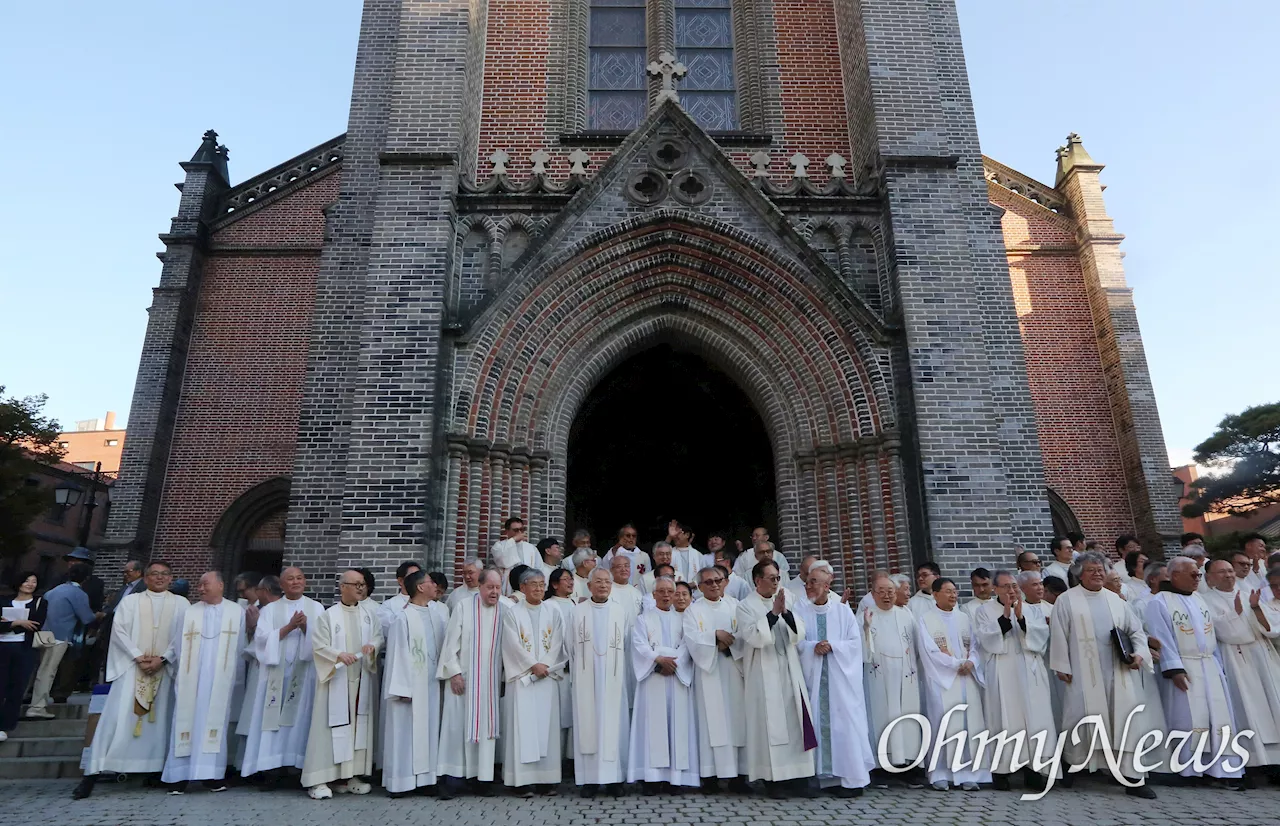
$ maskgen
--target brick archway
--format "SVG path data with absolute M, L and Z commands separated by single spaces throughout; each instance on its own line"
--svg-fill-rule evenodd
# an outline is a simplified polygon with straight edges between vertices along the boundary
M 864 307 L 841 285 L 829 283 L 764 243 L 716 221 L 660 210 L 594 234 L 542 266 L 518 277 L 459 342 L 455 357 L 444 546 L 457 557 L 490 547 L 506 514 L 524 515 L 534 535 L 563 533 L 568 433 L 585 397 L 600 379 L 629 357 L 659 341 L 675 342 L 718 366 L 738 384 L 758 408 L 774 449 L 780 543 L 790 553 L 817 551 L 858 582 L 870 567 L 906 567 L 909 555 L 895 414 L 891 392 L 888 344 L 870 324 Z

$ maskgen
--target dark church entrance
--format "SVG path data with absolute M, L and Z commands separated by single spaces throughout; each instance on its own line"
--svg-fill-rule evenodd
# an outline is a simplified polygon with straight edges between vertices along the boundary
M 591 530 L 597 551 L 611 547 L 616 529 L 627 521 L 637 526 L 643 546 L 666 537 L 666 524 L 675 517 L 691 525 L 696 533 L 694 546 L 705 549 L 707 536 L 714 531 L 726 531 L 732 539 L 748 540 L 753 526 L 764 525 L 776 536 L 775 476 L 771 444 L 762 421 L 751 401 L 732 379 L 700 357 L 663 344 L 632 357 L 606 376 L 587 397 L 570 431 L 567 467 L 567 526 L 570 536 L 576 528 Z

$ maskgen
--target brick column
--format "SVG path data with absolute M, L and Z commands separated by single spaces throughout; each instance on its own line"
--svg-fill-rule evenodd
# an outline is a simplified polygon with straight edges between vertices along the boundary
M 128 437 L 124 445 L 118 481 L 111 487 L 112 505 L 105 538 L 97 561 L 100 570 L 113 570 L 127 558 L 144 559 L 149 555 L 154 534 L 194 314 L 208 238 L 208 222 L 214 218 L 218 200 L 228 185 L 226 149 L 217 145 L 215 132 L 209 129 L 191 160 L 181 165 L 185 172 L 178 211 L 168 232 L 160 236 L 166 250 L 158 255 L 163 263 L 159 285 L 154 290 L 129 416 Z
M 1176 547 L 1182 525 L 1161 425 L 1130 288 L 1126 281 L 1120 248 L 1124 236 L 1116 232 L 1105 206 L 1099 174 L 1103 168 L 1086 153 L 1079 136 L 1072 132 L 1060 152 L 1056 188 L 1067 196 L 1076 228 L 1080 260 L 1090 304 L 1136 532 L 1143 547 L 1149 554 Z M 1097 537 L 1106 542 L 1114 537 Z

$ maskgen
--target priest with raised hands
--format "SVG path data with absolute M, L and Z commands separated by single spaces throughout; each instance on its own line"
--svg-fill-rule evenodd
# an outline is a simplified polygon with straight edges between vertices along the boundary
M 706 788 L 712 789 L 726 780 L 730 791 L 746 792 L 744 756 L 745 739 L 744 690 L 742 668 L 743 647 L 736 636 L 738 599 L 723 594 L 729 570 L 716 566 L 703 568 L 697 575 L 702 598 L 693 602 L 683 615 L 684 640 L 696 671 L 693 686 L 700 772 Z
M 1266 635 L 1270 630 L 1270 623 L 1262 608 L 1260 589 L 1248 587 L 1250 580 L 1241 576 L 1233 563 L 1219 559 L 1205 564 L 1211 590 L 1201 595 L 1210 609 L 1238 730 L 1250 730 L 1255 733 L 1249 738 L 1240 738 L 1248 753 L 1247 768 L 1280 765 L 1280 657 Z
M 436 785 L 441 716 L 441 684 L 436 674 L 449 616 L 448 610 L 436 600 L 439 590 L 433 579 L 420 569 L 406 575 L 403 585 L 410 599 L 393 621 L 387 638 L 383 691 L 386 720 L 383 730 L 382 783 L 392 798 L 402 797 L 420 788 L 431 788 Z
M 1160 594 L 1146 604 L 1145 615 L 1148 633 L 1160 641 L 1160 690 L 1168 731 L 1194 732 L 1174 754 L 1174 760 L 1188 765 L 1179 772 L 1185 777 L 1207 775 L 1219 779 L 1224 789 L 1239 790 L 1243 770 L 1239 758 L 1230 747 L 1232 737 L 1239 729 L 1234 724 L 1226 675 L 1220 662 L 1215 625 L 1210 609 L 1198 591 L 1201 569 L 1197 559 L 1190 557 L 1173 557 L 1168 564 L 1170 580 Z
M 914 763 L 921 750 L 924 738 L 921 726 L 911 721 L 895 722 L 901 717 L 921 714 L 921 695 L 917 645 L 917 627 L 914 615 L 908 608 L 897 604 L 898 587 L 888 574 L 880 574 L 872 583 L 873 605 L 864 611 L 862 619 L 865 698 L 868 710 L 870 740 L 879 770 L 888 773 Z
M 513 516 L 504 521 L 504 539 L 494 544 L 489 557 L 490 566 L 498 569 L 502 580 L 503 594 L 510 594 L 512 590 L 508 583 L 508 576 L 515 567 L 521 564 L 536 568 L 540 568 L 541 556 L 535 546 L 527 541 L 527 529 L 522 518 Z
M 495 774 L 496 750 L 501 731 L 501 712 L 503 613 L 511 608 L 511 602 L 502 599 L 503 577 L 497 569 L 487 568 L 479 575 L 477 596 L 456 606 L 450 617 L 437 671 L 437 678 L 447 682 L 442 715 L 438 773 L 444 777 L 439 795 L 444 799 L 451 799 L 466 781 L 474 781 L 478 792 L 489 795 Z
M 254 654 L 258 619 L 262 611 L 272 603 L 282 598 L 284 594 L 279 577 L 267 574 L 256 583 L 256 601 L 244 609 L 244 623 L 246 631 L 246 644 L 241 656 L 245 666 L 245 675 L 238 712 L 234 719 L 235 746 L 232 763 L 242 776 L 246 774 L 243 770 L 261 668 Z
M 606 788 L 613 796 L 620 796 L 626 777 L 626 758 L 629 740 L 629 708 L 626 681 L 626 609 L 609 598 L 612 582 L 610 572 L 598 567 L 589 574 L 590 597 L 576 606 L 566 640 L 570 651 L 574 726 L 573 730 L 575 781 L 584 797 L 593 797 Z
M 383 641 L 376 604 L 365 599 L 367 584 L 360 570 L 348 569 L 340 576 L 340 601 L 327 609 L 316 624 L 313 639 L 313 651 L 317 682 L 310 729 L 301 781 L 311 799 L 327 799 L 337 793 L 368 794 L 373 787 L 363 778 L 373 774 L 374 738 L 378 709 L 377 655 Z
M 173 576 L 167 563 L 153 560 L 144 570 L 146 590 L 125 596 L 115 610 L 105 674 L 111 687 L 86 758 L 84 777 L 73 793 L 73 799 L 84 799 L 92 793 L 99 773 L 151 774 L 163 771 L 173 725 L 173 681 L 188 601 L 167 591 Z
M 1050 636 L 1048 622 L 1043 612 L 1025 604 L 1013 572 L 999 569 L 992 579 L 995 597 L 972 611 L 986 690 L 984 704 L 987 726 L 991 732 L 1025 732 L 1025 745 L 1016 751 L 1012 746 L 1003 749 L 992 767 L 995 789 L 1008 790 L 1015 763 L 1049 762 L 1055 753 L 1058 733 L 1053 714 L 1048 671 L 1044 659 Z M 1031 764 L 1020 768 L 1027 787 L 1036 791 L 1045 787 L 1044 779 Z
M 637 679 L 628 760 L 628 782 L 642 782 L 651 789 L 655 783 L 670 787 L 698 786 L 700 782 L 697 733 L 694 729 L 695 717 L 691 687 L 694 669 L 683 635 L 683 618 L 674 610 L 675 580 L 661 576 L 654 582 L 653 605 L 647 607 L 634 624 L 631 639 L 631 657 Z
M 810 564 L 806 579 L 806 598 L 797 601 L 795 611 L 805 630 L 805 639 L 798 644 L 799 657 L 813 711 L 816 739 L 816 779 L 819 787 L 841 797 L 859 797 L 870 782 L 870 773 L 875 763 L 868 731 L 867 711 L 864 703 L 862 633 L 858 620 L 850 606 L 833 597 L 829 589 L 835 576 L 831 564 L 824 560 L 814 560 Z
M 1146 633 L 1121 598 L 1103 587 L 1108 560 L 1097 551 L 1080 554 L 1080 582 L 1056 598 L 1050 618 L 1050 669 L 1066 685 L 1060 730 L 1067 738 L 1062 766 L 1109 773 L 1108 757 L 1102 746 L 1103 736 L 1095 736 L 1091 724 L 1082 724 L 1086 717 L 1098 716 L 1124 778 L 1127 795 L 1153 799 L 1157 796 L 1144 782 L 1145 770 L 1134 763 L 1138 740 L 1152 730 L 1149 725 L 1126 725 L 1141 703 L 1142 687 L 1139 672 L 1151 659 Z M 1072 778 L 1068 775 L 1063 782 L 1069 785 Z M 1079 724 L 1079 739 L 1074 735 Z M 1116 648 L 1123 639 L 1123 648 Z
M 503 784 L 519 790 L 519 797 L 532 797 L 536 788 L 541 794 L 554 795 L 561 780 L 561 732 L 559 682 L 564 679 L 568 655 L 565 643 L 563 617 L 558 607 L 545 601 L 547 579 L 541 569 L 525 568 L 520 572 L 518 586 L 523 598 L 503 612 L 502 651 L 503 671 L 506 685 L 503 700 L 507 729 L 503 737 Z
M 946 746 L 930 751 L 937 754 L 936 762 L 928 767 L 928 779 L 934 790 L 945 791 L 954 786 L 975 792 L 981 783 L 991 781 L 990 752 L 979 755 L 973 740 L 986 728 L 981 691 L 983 675 L 969 615 L 958 607 L 958 589 L 953 580 L 942 576 L 929 583 L 936 604 L 932 610 L 919 612 L 919 638 L 925 711 L 932 728 L 932 736 L 936 743 L 940 737 Z
M 749 779 L 764 781 L 771 797 L 784 798 L 786 785 L 790 785 L 798 795 L 809 797 L 814 795 L 806 780 L 815 774 L 814 750 L 817 744 L 809 700 L 797 649 L 806 632 L 803 621 L 792 612 L 794 596 L 781 585 L 781 576 L 775 562 L 766 559 L 751 569 L 756 592 L 738 605 L 737 630 L 743 646 L 745 737 L 745 766 Z
M 242 607 L 223 597 L 224 583 L 221 573 L 210 571 L 202 575 L 198 583 L 199 600 L 185 612 L 175 675 L 176 698 L 173 731 L 162 777 L 162 782 L 180 784 L 170 792 L 178 794 L 189 790 L 191 782 L 200 781 L 211 791 L 224 791 L 226 767 L 234 741 L 229 741 L 231 702 L 235 686 L 242 683 L 244 674 L 242 654 L 246 643 Z
M 312 642 L 315 628 L 324 610 L 319 603 L 305 596 L 306 579 L 300 568 L 290 566 L 280 573 L 280 584 L 285 596 L 260 611 L 254 638 L 254 654 L 260 666 L 252 713 L 249 719 L 245 758 L 241 771 L 244 776 L 260 772 L 269 773 L 263 778 L 264 788 L 284 784 L 287 769 L 303 769 L 315 695 L 316 673 Z

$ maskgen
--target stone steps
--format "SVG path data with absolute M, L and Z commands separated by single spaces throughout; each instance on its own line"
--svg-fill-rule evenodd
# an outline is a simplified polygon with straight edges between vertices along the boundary
M 50 720 L 25 718 L 26 706 L 21 709 L 22 716 L 16 728 L 9 732 L 9 738 L 0 744 L 0 779 L 50 779 L 78 777 L 88 715 L 88 695 L 72 697 L 71 702 L 51 705 L 46 710 L 55 716 Z

